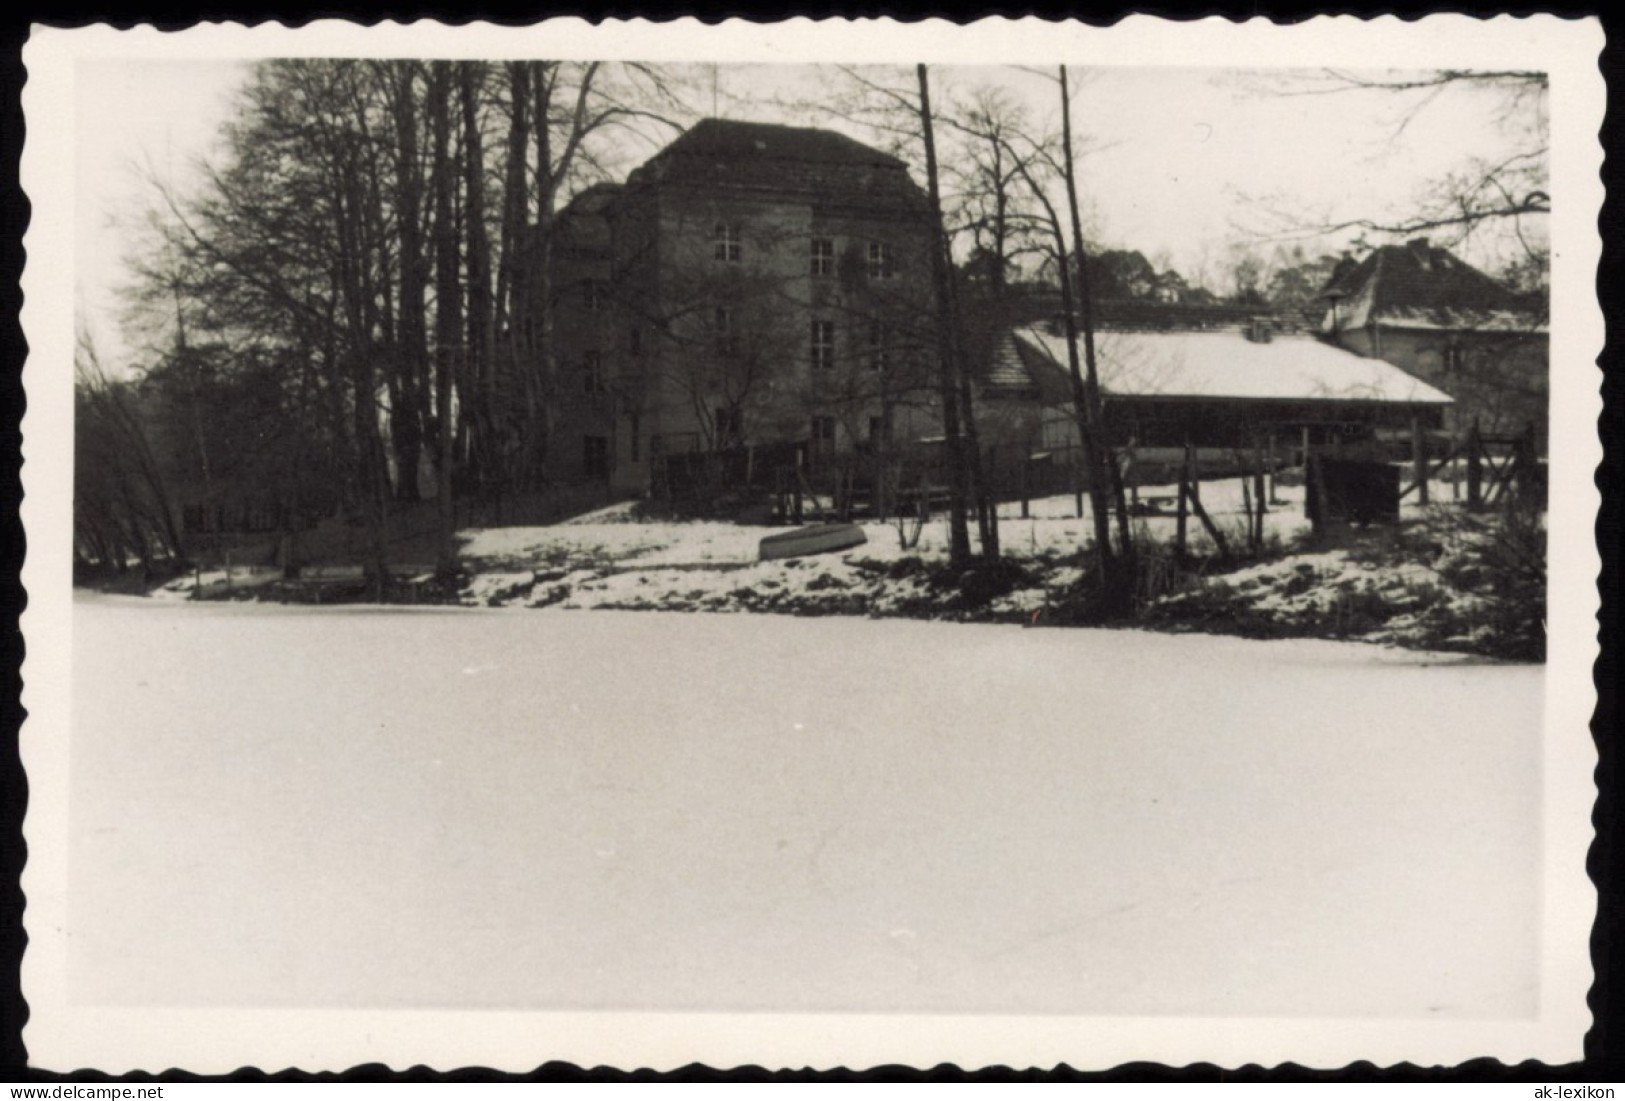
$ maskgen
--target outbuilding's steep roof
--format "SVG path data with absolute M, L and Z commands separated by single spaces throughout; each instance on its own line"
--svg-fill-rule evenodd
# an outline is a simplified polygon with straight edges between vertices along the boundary
M 1446 250 L 1419 238 L 1406 244 L 1379 247 L 1358 263 L 1341 269 L 1321 294 L 1329 302 L 1323 329 L 1328 331 L 1358 328 L 1374 322 L 1396 327 L 1480 331 L 1545 331 L 1545 319 L 1534 303 Z

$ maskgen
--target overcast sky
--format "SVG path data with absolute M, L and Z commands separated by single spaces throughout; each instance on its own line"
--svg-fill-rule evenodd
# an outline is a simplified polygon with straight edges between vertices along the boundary
M 1470 92 L 1441 96 L 1400 130 L 1402 102 L 1380 91 L 1298 97 L 1268 94 L 1287 75 L 1206 68 L 1086 68 L 1076 104 L 1075 125 L 1094 150 L 1080 161 L 1083 189 L 1096 236 L 1104 246 L 1137 249 L 1195 279 L 1216 279 L 1228 244 L 1280 226 L 1271 215 L 1292 210 L 1315 216 L 1387 215 L 1412 208 L 1421 189 L 1469 156 L 1493 156 L 1505 143 L 1491 103 Z M 242 62 L 82 59 L 77 69 L 76 274 L 81 309 L 111 359 L 124 354 L 116 329 L 116 295 L 134 239 L 127 225 L 153 197 L 140 175 L 148 168 L 185 186 L 196 179 L 189 167 L 200 157 L 220 157 L 217 133 L 249 68 Z M 717 107 L 727 117 L 837 125 L 861 137 L 853 128 L 785 104 L 819 98 L 840 76 L 811 66 L 719 65 Z M 1053 81 L 1010 67 L 957 67 L 934 70 L 943 97 L 983 82 L 1005 85 L 1041 122 L 1058 118 Z M 1503 259 L 1480 249 L 1467 257 L 1489 267 Z M 701 87 L 695 111 L 710 114 L 712 97 Z M 1305 241 L 1312 254 L 1343 242 Z

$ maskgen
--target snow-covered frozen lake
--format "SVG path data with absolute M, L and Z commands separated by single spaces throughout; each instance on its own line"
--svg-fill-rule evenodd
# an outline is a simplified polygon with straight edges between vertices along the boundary
M 69 949 L 74 1000 L 102 1004 L 351 1007 L 377 1006 L 1313 1016 L 1510 1017 L 1534 1013 L 1539 919 L 1540 668 L 1475 664 L 1360 645 L 885 621 L 646 613 L 200 606 L 81 595 L 75 605 Z

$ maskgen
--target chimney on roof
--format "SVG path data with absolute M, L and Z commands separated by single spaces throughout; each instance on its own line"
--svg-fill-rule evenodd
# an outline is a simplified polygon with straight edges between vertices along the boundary
M 1425 237 L 1412 238 L 1407 243 L 1407 248 L 1423 271 L 1431 271 L 1433 267 L 1432 256 L 1429 239 Z

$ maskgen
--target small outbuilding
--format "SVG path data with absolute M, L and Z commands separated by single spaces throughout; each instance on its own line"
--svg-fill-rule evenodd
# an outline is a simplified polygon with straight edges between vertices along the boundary
M 1364 357 L 1306 334 L 1278 332 L 1261 320 L 1240 329 L 1185 331 L 1105 331 L 1095 334 L 1095 349 L 1105 428 L 1112 444 L 1151 448 L 1239 448 L 1315 446 L 1372 438 L 1378 429 L 1436 430 L 1453 400 L 1448 395 L 1384 360 Z M 1063 447 L 1077 442 L 1067 337 L 1061 324 L 1047 323 L 1016 328 L 1011 334 L 1009 353 L 1000 357 L 1001 380 L 1020 385 L 1042 407 L 1043 447 Z M 1080 337 L 1077 360 L 1086 361 Z

